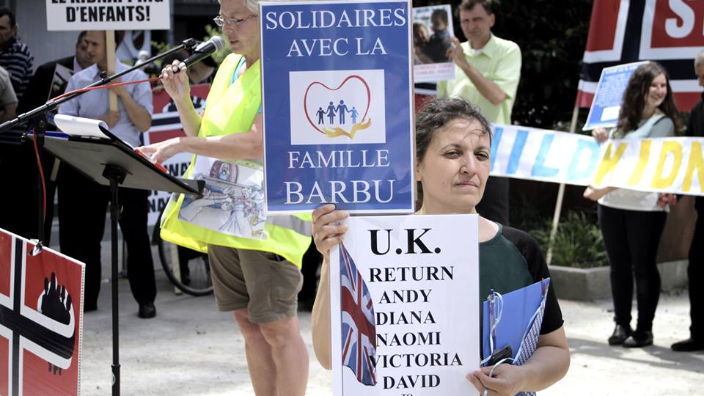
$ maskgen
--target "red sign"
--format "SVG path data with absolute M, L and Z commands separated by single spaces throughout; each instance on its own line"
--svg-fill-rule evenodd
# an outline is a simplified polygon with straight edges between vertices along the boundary
M 687 53 L 681 54 L 686 59 L 693 58 L 704 46 L 704 34 L 703 30 L 704 24 L 704 3 L 700 1 L 687 1 L 679 0 L 661 1 L 649 0 L 648 3 L 652 3 L 653 12 L 646 11 L 644 17 L 644 25 L 651 26 L 650 40 L 641 46 L 650 49 L 687 49 Z M 666 59 L 671 59 L 673 55 L 663 55 Z M 695 51 L 693 56 L 689 49 L 693 49 Z
M 153 94 L 153 111 L 152 126 L 145 134 L 145 140 L 146 144 L 158 143 L 165 140 L 186 135 L 182 128 L 177 110 L 173 101 L 164 89 L 159 92 Z M 210 89 L 210 84 L 199 84 L 191 87 L 191 99 L 197 111 L 201 110 L 204 106 Z
M 45 248 L 36 257 L 29 254 L 35 246 L 25 239 L 0 229 L 0 395 L 77 395 L 79 390 L 80 354 L 82 319 L 82 299 L 84 272 L 84 264 Z
M 580 79 L 577 103 L 581 107 L 590 107 L 602 69 L 611 66 L 641 61 L 656 61 L 661 63 L 668 72 L 672 89 L 679 110 L 688 112 L 700 98 L 702 89 L 698 85 L 693 66 L 694 59 L 704 47 L 704 2 L 679 0 L 595 0 L 592 11 L 589 33 L 584 58 L 584 63 Z

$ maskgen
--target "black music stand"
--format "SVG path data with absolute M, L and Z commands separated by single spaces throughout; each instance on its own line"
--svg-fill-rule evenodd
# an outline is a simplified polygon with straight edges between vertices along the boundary
M 118 186 L 137 189 L 165 191 L 179 193 L 200 194 L 205 182 L 175 178 L 159 168 L 101 127 L 106 135 L 113 138 L 71 137 L 67 139 L 47 136 L 45 140 L 45 148 L 57 157 L 96 183 L 110 187 L 112 277 L 113 364 L 112 368 L 113 376 L 112 395 L 120 395 L 119 333 L 118 300 L 118 249 L 117 236 L 118 214 Z

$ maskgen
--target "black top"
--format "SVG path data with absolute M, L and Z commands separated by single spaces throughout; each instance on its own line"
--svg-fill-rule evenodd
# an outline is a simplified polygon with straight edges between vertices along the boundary
M 4 67 L 9 72 L 14 90 L 18 99 L 21 100 L 27 86 L 32 75 L 33 67 L 33 58 L 26 44 L 21 42 L 14 37 L 11 37 L 0 50 L 0 66 Z
M 38 67 L 35 73 L 29 81 L 26 93 L 19 102 L 17 112 L 20 114 L 27 112 L 46 103 L 49 98 L 55 73 L 56 65 L 59 64 L 69 69 L 73 70 L 74 64 L 74 56 L 70 56 L 53 61 L 45 63 Z
M 693 137 L 704 137 L 704 92 L 702 95 L 702 100 L 696 103 L 691 112 L 686 131 L 686 136 Z M 695 207 L 699 213 L 704 213 L 704 197 L 697 196 L 695 200 Z
M 480 302 L 484 302 L 492 288 L 502 295 L 550 277 L 548 268 L 537 242 L 527 233 L 510 227 L 499 225 L 499 231 L 495 237 L 485 242 L 480 243 L 479 250 L 480 272 Z M 544 316 L 541 329 L 541 334 L 547 334 L 560 328 L 564 322 L 554 289 L 554 285 L 551 281 L 546 301 Z

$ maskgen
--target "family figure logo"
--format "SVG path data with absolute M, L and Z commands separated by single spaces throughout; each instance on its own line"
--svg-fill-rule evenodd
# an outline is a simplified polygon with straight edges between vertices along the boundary
M 311 71 L 290 73 L 290 86 L 291 136 L 292 144 L 334 144 L 385 143 L 385 125 L 384 74 L 383 70 L 360 70 L 358 71 Z
M 312 82 L 308 87 L 304 99 L 304 110 L 309 122 L 318 131 L 330 137 L 346 136 L 353 139 L 357 131 L 368 129 L 372 125 L 372 120 L 367 118 L 371 99 L 369 86 L 363 78 L 357 75 L 351 75 L 344 80 L 337 88 L 331 88 L 318 81 Z M 359 117 L 359 112 L 354 104 L 348 99 L 347 105 L 344 99 L 340 99 L 336 104 L 332 99 L 328 104 L 325 111 L 321 105 L 315 113 L 317 117 L 317 124 L 310 119 L 310 110 L 308 107 L 308 96 L 310 92 L 320 86 L 323 94 L 330 92 L 331 97 L 337 96 L 333 93 L 340 90 L 347 82 L 356 79 L 363 85 L 366 95 L 357 95 L 353 96 L 354 103 L 358 102 L 363 104 L 364 113 L 359 123 L 357 121 Z M 349 112 L 352 127 L 350 131 L 346 130 L 346 116 Z M 325 115 L 328 118 L 327 127 L 325 125 Z

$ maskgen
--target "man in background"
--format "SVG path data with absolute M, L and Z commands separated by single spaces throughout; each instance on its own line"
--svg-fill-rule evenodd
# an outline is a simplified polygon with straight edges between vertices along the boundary
M 4 68 L 0 66 L 0 123 L 3 123 L 16 117 L 17 103 L 18 101 L 12 85 L 9 73 Z
M 681 352 L 687 352 L 704 350 L 704 290 L 701 285 L 704 280 L 704 237 L 704 197 L 698 196 L 694 198 L 697 215 L 693 237 L 689 252 L 688 275 L 688 288 L 690 303 L 690 312 L 691 322 L 689 339 L 672 344 L 671 350 Z M 704 137 L 704 93 L 702 99 L 696 103 L 691 112 L 686 131 L 686 136 L 693 137 Z M 695 60 L 694 67 L 700 86 L 704 86 L 704 50 L 698 54 Z
M 56 79 L 60 80 L 63 76 L 62 71 L 66 71 L 71 75 L 88 67 L 93 64 L 87 52 L 87 46 L 84 40 L 86 31 L 81 31 L 77 37 L 74 55 L 69 56 L 51 61 L 43 64 L 39 66 L 29 82 L 27 91 L 20 103 L 18 109 L 19 113 L 24 113 L 44 104 L 50 99 L 63 93 L 68 82 L 61 87 L 54 83 Z
M 69 166 L 62 166 L 58 180 L 59 215 L 60 225 L 59 235 L 61 252 L 86 263 L 84 311 L 96 310 L 101 281 L 101 246 L 107 207 L 110 197 L 109 188 L 93 182 Z M 145 82 L 113 88 L 118 100 L 119 111 L 110 111 L 109 106 L 108 91 L 104 89 L 90 91 L 59 106 L 59 113 L 105 121 L 112 133 L 133 147 L 141 146 L 141 134 L 151 127 L 152 97 L 150 85 Z M 127 248 L 128 276 L 132 293 L 139 306 L 138 317 L 143 318 L 152 318 L 156 316 L 154 304 L 156 289 L 151 251 L 147 229 L 148 199 L 149 191 L 120 188 L 118 201 L 121 206 L 119 223 Z M 90 60 L 95 64 L 73 75 L 68 84 L 67 91 L 85 87 L 101 79 L 100 73 L 108 70 L 105 31 L 88 31 L 84 38 Z M 146 79 L 146 74 L 139 69 L 122 76 L 121 81 L 126 82 Z M 115 67 L 115 72 L 125 71 L 129 67 L 119 62 Z
M 511 114 L 520 78 L 521 60 L 521 51 L 516 43 L 496 37 L 490 32 L 495 22 L 491 0 L 463 0 L 459 10 L 461 29 L 468 41 L 461 44 L 457 38 L 453 38 L 453 46 L 448 51 L 448 55 L 456 64 L 455 79 L 439 82 L 437 88 L 438 97 L 457 97 L 462 98 L 478 106 L 489 121 L 493 124 L 511 124 Z M 483 198 L 477 208 L 478 213 L 487 218 L 505 225 L 509 225 L 509 182 L 507 178 L 491 177 L 488 181 Z
M 32 142 L 28 141 L 18 146 L 4 147 L 1 155 L 8 170 L 2 174 L 12 178 L 12 185 L 17 186 L 17 194 L 12 197 L 2 197 L 3 207 L 11 207 L 15 209 L 4 214 L 5 219 L 2 223 L 13 231 L 27 238 L 37 238 L 38 213 L 36 200 L 38 196 L 36 176 L 37 166 Z M 19 102 L 15 99 L 16 114 L 23 114 L 43 105 L 50 99 L 63 93 L 71 75 L 93 64 L 87 54 L 87 48 L 83 39 L 85 31 L 79 33 L 76 43 L 74 55 L 48 62 L 39 66 L 29 82 L 25 94 Z M 45 177 L 46 199 L 46 212 L 44 216 L 44 244 L 48 246 L 51 241 L 51 232 L 54 213 L 54 198 L 56 186 L 56 174 L 61 163 L 45 149 L 42 153 L 43 170 Z
M 7 7 L 0 7 L 0 66 L 4 67 L 10 74 L 14 90 L 17 97 L 20 101 L 32 76 L 33 66 L 33 58 L 26 44 L 20 42 L 17 38 L 18 27 L 16 24 L 15 14 Z

